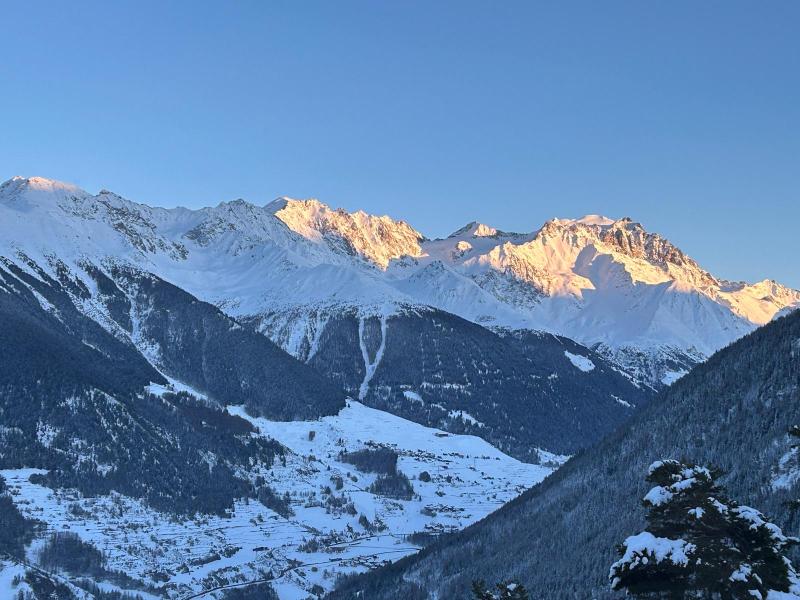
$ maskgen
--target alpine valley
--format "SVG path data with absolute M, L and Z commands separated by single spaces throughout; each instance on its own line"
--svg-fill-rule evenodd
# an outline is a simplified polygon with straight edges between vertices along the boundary
M 513 548 L 506 538 L 512 517 L 541 519 L 529 527 L 537 559 L 523 563 L 518 574 L 539 582 L 549 598 L 600 597 L 599 563 L 579 564 L 589 583 L 563 595 L 543 551 L 564 529 L 541 524 L 566 505 L 582 524 L 622 499 L 599 476 L 622 470 L 622 488 L 635 489 L 633 467 L 645 460 L 642 439 L 652 431 L 654 447 L 667 452 L 672 422 L 690 423 L 692 408 L 701 404 L 710 422 L 735 433 L 751 455 L 768 460 L 756 474 L 732 471 L 737 491 L 772 503 L 757 482 L 770 480 L 790 451 L 782 434 L 789 421 L 769 412 L 768 383 L 796 400 L 796 362 L 770 373 L 751 357 L 795 352 L 798 313 L 778 320 L 800 305 L 800 293 L 771 280 L 749 283 L 720 280 L 662 237 L 629 218 L 552 219 L 531 233 L 511 233 L 473 222 L 443 239 L 429 239 L 402 220 L 331 208 L 315 200 L 278 199 L 263 207 L 237 200 L 198 210 L 150 207 L 104 190 L 95 195 L 53 179 L 16 177 L 0 185 L 0 598 L 318 598 L 340 585 L 335 597 L 388 598 L 404 585 L 409 596 L 464 594 L 470 576 L 441 566 L 462 564 L 481 535 Z M 737 411 L 757 410 L 771 445 L 764 451 L 752 427 L 730 425 L 731 402 Z M 741 368 L 733 400 L 706 401 L 703 392 L 722 394 L 711 384 Z M 681 441 L 709 459 L 721 447 L 693 428 Z M 572 491 L 580 486 L 603 490 L 608 503 L 582 507 Z M 500 560 L 496 573 L 512 569 L 513 555 L 483 556 L 478 576 Z M 605 527 L 589 542 L 613 550 L 614 527 Z M 356 577 L 404 557 L 399 566 Z M 622 455 L 626 468 L 609 467 Z

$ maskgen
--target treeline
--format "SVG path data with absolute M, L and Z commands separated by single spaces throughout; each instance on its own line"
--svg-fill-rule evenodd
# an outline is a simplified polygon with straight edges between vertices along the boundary
M 51 571 L 63 571 L 72 575 L 83 575 L 97 578 L 105 574 L 105 559 L 101 552 L 92 545 L 83 541 L 76 533 L 68 532 L 56 532 L 50 535 L 38 554 L 38 563 L 45 569 Z
M 83 540 L 73 532 L 53 532 L 47 539 L 39 551 L 37 558 L 38 564 L 47 571 L 68 574 L 74 584 L 84 589 L 101 600 L 127 600 L 141 597 L 134 592 L 104 592 L 94 582 L 101 579 L 109 581 L 122 588 L 141 588 L 143 584 L 120 571 L 108 569 L 106 556 L 93 545 Z
M 239 588 L 224 591 L 223 600 L 279 600 L 278 596 L 271 585 L 267 582 Z
M 409 479 L 404 473 L 398 471 L 392 474 L 384 475 L 379 476 L 369 487 L 369 492 L 379 495 L 404 500 L 411 500 L 414 495 L 414 489 Z
M 408 477 L 397 469 L 398 454 L 389 448 L 379 446 L 348 452 L 341 452 L 338 457 L 340 461 L 354 465 L 359 471 L 379 474 L 378 478 L 370 485 L 369 491 L 375 494 L 398 499 L 409 500 L 414 497 L 414 489 Z
M 235 465 L 250 467 L 253 463 L 269 469 L 277 455 L 284 454 L 284 448 L 275 441 L 256 436 L 242 435 L 251 427 L 246 421 L 202 404 L 187 394 L 168 394 L 163 398 L 147 394 L 112 397 L 93 389 L 64 389 L 52 382 L 43 382 L 32 390 L 18 388 L 5 395 L 3 423 L 7 430 L 0 443 L 0 468 L 34 467 L 48 470 L 47 475 L 33 475 L 34 482 L 54 487 L 76 488 L 86 495 L 105 495 L 113 490 L 143 500 L 158 510 L 175 514 L 211 513 L 224 515 L 239 497 L 255 498 L 258 492 L 252 484 L 235 473 Z M 114 423 L 113 437 L 109 435 L 107 423 Z M 82 440 L 77 448 L 73 442 Z
M 382 447 L 369 448 L 348 452 L 341 452 L 338 457 L 340 461 L 351 464 L 361 472 L 377 473 L 385 475 L 392 475 L 396 473 L 397 469 L 398 454 L 394 451 L 388 448 Z
M 0 554 L 6 554 L 18 558 L 25 556 L 25 548 L 30 543 L 42 524 L 36 521 L 25 518 L 16 507 L 8 492 L 4 478 L 0 475 Z

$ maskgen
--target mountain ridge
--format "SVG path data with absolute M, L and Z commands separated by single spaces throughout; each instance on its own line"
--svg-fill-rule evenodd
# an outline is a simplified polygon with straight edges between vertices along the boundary
M 547 331 L 568 337 L 603 353 L 646 382 L 657 386 L 671 382 L 687 368 L 673 369 L 675 360 L 689 366 L 800 303 L 800 292 L 767 279 L 756 283 L 732 282 L 716 278 L 668 240 L 627 217 L 615 220 L 593 214 L 577 219 L 552 219 L 531 233 L 507 233 L 473 221 L 446 238 L 430 240 L 403 220 L 332 208 L 317 200 L 294 200 L 285 196 L 260 207 L 240 199 L 201 209 L 151 207 L 133 202 L 105 190 L 94 196 L 73 185 L 40 178 L 15 178 L 0 186 L 0 208 L 12 212 L 3 220 L 17 231 L 4 231 L 0 246 L 16 235 L 7 251 L 25 250 L 30 255 L 32 245 L 51 249 L 60 238 L 59 254 L 122 256 L 235 316 L 251 319 L 276 309 L 316 311 L 321 307 L 355 307 L 364 312 L 391 314 L 408 305 L 432 306 L 488 327 Z
M 370 249 L 380 239 L 420 240 L 405 224 L 399 238 L 386 231 L 395 221 L 362 214 L 356 218 L 325 208 L 315 201 L 296 206 L 313 211 L 324 232 L 311 242 L 271 213 L 285 211 L 288 201 L 261 207 L 239 200 L 200 210 L 150 208 L 106 191 L 94 196 L 75 187 L 42 180 L 17 179 L 0 190 L 0 258 L 41 290 L 59 286 L 81 315 L 95 322 L 114 338 L 133 346 L 157 371 L 214 399 L 235 395 L 254 414 L 276 418 L 310 417 L 333 410 L 338 389 L 375 407 L 427 426 L 477 435 L 519 459 L 537 462 L 548 452 L 571 454 L 618 425 L 651 397 L 653 391 L 619 372 L 617 366 L 575 342 L 545 337 L 514 338 L 417 301 L 386 281 L 379 266 L 368 264 L 353 250 L 322 236 L 359 225 L 376 226 L 376 235 L 359 238 Z M 565 355 L 566 350 L 597 367 L 581 372 Z M 458 275 L 442 267 L 442 273 L 458 281 Z M 275 370 L 259 367 L 258 361 L 277 366 Z M 303 403 L 303 384 L 308 388 L 308 402 Z M 45 293 L 42 308 L 50 310 Z

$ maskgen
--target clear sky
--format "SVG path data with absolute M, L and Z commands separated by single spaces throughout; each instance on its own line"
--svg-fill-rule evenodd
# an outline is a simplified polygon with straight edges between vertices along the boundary
M 629 216 L 669 238 L 719 276 L 749 279 L 774 278 L 800 288 L 800 2 L 795 1 L 467 2 L 424 1 L 224 2 L 81 2 L 4 2 L 0 38 L 0 177 L 39 175 L 74 182 L 94 193 L 104 186 L 134 200 L 166 206 L 202 206 L 240 197 L 262 204 L 277 196 L 316 197 L 332 205 L 401 217 L 429 236 L 444 235 L 473 219 L 507 230 L 534 230 L 548 218 L 600 213 L 613 217 Z

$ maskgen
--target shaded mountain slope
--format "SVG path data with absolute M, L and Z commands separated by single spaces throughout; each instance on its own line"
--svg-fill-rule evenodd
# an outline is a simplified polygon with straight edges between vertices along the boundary
M 135 318 L 130 333 L 140 347 L 164 372 L 223 404 L 243 404 L 255 415 L 281 420 L 311 419 L 335 413 L 344 406 L 344 393 L 313 370 L 279 348 L 268 339 L 241 325 L 213 305 L 200 301 L 185 291 L 151 274 L 127 266 L 111 266 L 110 277 L 123 293 L 104 297 L 107 306 L 128 300 Z M 99 282 L 103 274 L 94 272 Z
M 313 325 L 314 337 L 298 347 L 301 358 L 329 379 L 369 405 L 429 426 L 480 436 L 507 453 L 528 461 L 548 460 L 540 456 L 537 448 L 559 454 L 570 454 L 589 445 L 619 425 L 652 397 L 652 389 L 635 384 L 602 356 L 570 340 L 547 334 L 521 332 L 500 334 L 444 311 L 409 307 L 397 313 L 364 316 L 354 309 L 300 316 L 301 326 Z M 294 330 L 283 313 L 253 323 L 268 335 L 288 340 Z
M 137 351 L 134 345 L 123 343 L 75 308 L 61 284 L 40 271 L 37 278 L 11 264 L 0 271 L 0 469 L 29 468 L 43 470 L 35 476 L 52 487 L 76 488 L 86 495 L 108 494 L 113 490 L 141 499 L 159 509 L 176 513 L 225 512 L 237 497 L 256 495 L 252 483 L 236 474 L 237 466 L 257 464 L 269 465 L 284 449 L 273 441 L 245 437 L 252 428 L 245 422 L 184 394 L 159 396 L 146 392 L 146 385 L 167 382 Z
M 5 318 L 4 336 L 8 336 L 7 382 L 20 377 L 33 378 L 37 368 L 45 369 L 38 377 L 64 382 L 92 374 L 107 384 L 109 392 L 138 390 L 150 383 L 166 383 L 165 376 L 181 381 L 221 404 L 245 404 L 256 414 L 278 419 L 312 418 L 337 412 L 344 404 L 344 392 L 276 346 L 273 342 L 241 325 L 214 306 L 139 268 L 109 260 L 101 266 L 84 259 L 71 267 L 57 258 L 47 258 L 42 265 L 21 254 L 13 259 L 3 258 L 0 284 L 7 293 L 0 296 Z M 46 336 L 38 351 L 42 360 L 32 362 L 16 348 L 30 343 L 39 336 Z
M 639 501 L 649 488 L 643 478 L 648 465 L 655 459 L 684 457 L 697 462 L 716 465 L 725 471 L 724 481 L 732 497 L 764 511 L 789 533 L 797 531 L 799 521 L 788 510 L 784 502 L 800 493 L 800 473 L 787 434 L 789 427 L 800 422 L 800 314 L 793 314 L 765 326 L 718 353 L 659 396 L 622 429 L 571 460 L 551 477 L 466 531 L 442 539 L 418 555 L 364 577 L 347 581 L 330 598 L 368 598 L 442 598 L 467 597 L 471 579 L 482 578 L 492 581 L 517 576 L 537 598 L 562 599 L 613 598 L 606 580 L 609 566 L 615 559 L 615 544 L 642 528 L 644 512 Z

